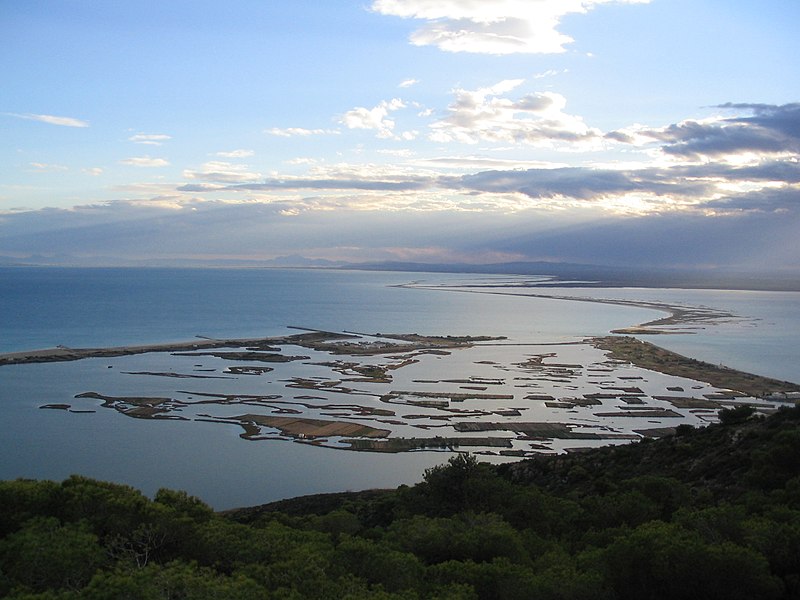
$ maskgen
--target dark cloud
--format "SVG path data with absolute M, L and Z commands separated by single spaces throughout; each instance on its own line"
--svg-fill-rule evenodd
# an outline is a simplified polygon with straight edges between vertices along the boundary
M 754 115 L 747 117 L 738 117 L 729 119 L 730 122 L 756 125 L 779 133 L 796 141 L 800 139 L 800 103 L 792 103 L 780 105 L 728 103 L 718 106 L 721 108 L 752 111 Z
M 491 193 L 520 193 L 534 199 L 568 198 L 588 202 L 598 201 L 610 197 L 634 193 L 684 199 L 701 205 L 719 194 L 719 182 L 774 182 L 788 185 L 800 183 L 800 163 L 790 160 L 774 160 L 741 167 L 720 163 L 709 163 L 621 170 L 574 167 L 547 169 L 503 170 L 489 170 L 461 176 L 411 176 L 389 179 L 352 178 L 300 179 L 270 180 L 260 183 L 227 185 L 187 184 L 178 189 L 184 192 L 199 192 L 208 194 L 221 191 L 249 191 L 312 190 L 338 192 L 354 191 L 387 192 L 421 192 L 439 190 L 470 194 Z M 428 208 L 435 210 L 435 203 Z
M 670 155 L 694 159 L 746 152 L 765 153 L 800 153 L 800 102 L 781 105 L 726 103 L 718 108 L 752 112 L 747 116 L 736 116 L 713 121 L 695 121 L 689 120 L 660 129 L 642 130 L 639 134 L 664 143 L 661 150 Z M 633 138 L 624 132 L 611 132 L 605 137 L 623 142 L 630 142 Z
M 680 165 L 661 170 L 670 177 L 709 178 L 715 178 L 732 182 L 749 181 L 763 181 L 778 182 L 786 184 L 793 184 L 800 183 L 800 162 L 792 159 L 788 160 L 765 160 L 753 165 L 748 165 L 740 167 L 722 163 L 708 163 L 693 165 Z M 653 169 L 648 169 L 648 172 L 653 172 Z
M 800 190 L 791 188 L 777 189 L 766 188 L 761 190 L 740 194 L 733 195 L 705 203 L 703 208 L 727 211 L 752 211 L 782 213 L 793 213 L 800 214 Z
M 524 257 L 530 260 L 551 260 L 636 267 L 713 264 L 756 267 L 766 269 L 800 265 L 800 250 L 794 242 L 799 224 L 798 197 L 785 190 L 769 190 L 728 197 L 713 204 L 720 214 L 669 214 L 635 218 L 611 217 L 576 223 L 573 217 L 558 214 L 440 211 L 360 211 L 352 210 L 292 212 L 293 204 L 196 202 L 179 209 L 123 202 L 71 210 L 51 210 L 3 215 L 0 221 L 0 255 L 35 254 L 134 258 L 196 256 L 248 256 L 256 258 L 313 251 L 312 256 L 338 257 L 342 245 L 352 249 L 350 258 L 371 259 L 388 254 L 392 248 L 426 249 L 433 248 L 464 256 L 500 254 Z
M 629 134 L 619 131 L 613 131 L 605 134 L 604 138 L 623 143 L 627 143 L 630 144 L 635 142 L 635 138 Z
M 708 192 L 709 183 L 671 177 L 667 169 L 645 169 L 638 171 L 610 170 L 576 167 L 555 169 L 533 169 L 522 171 L 487 171 L 461 177 L 459 182 L 463 187 L 484 192 L 519 192 L 533 198 L 549 198 L 561 196 L 584 200 L 591 200 L 615 194 L 623 194 L 631 192 L 645 192 L 660 195 L 669 194 L 682 195 L 691 194 L 696 195 Z
M 137 258 L 204 255 L 268 257 L 290 253 L 339 258 L 341 245 L 351 248 L 349 258 L 365 260 L 389 256 L 393 248 L 438 248 L 455 255 L 513 255 L 532 260 L 548 260 L 637 267 L 658 266 L 727 265 L 769 269 L 800 266 L 800 250 L 794 242 L 800 222 L 799 197 L 786 190 L 767 190 L 720 199 L 710 205 L 718 214 L 670 214 L 631 218 L 610 217 L 577 223 L 559 214 L 431 211 L 427 212 L 351 211 L 309 211 L 291 215 L 292 205 L 280 204 L 200 202 L 179 209 L 121 203 L 70 210 L 52 210 L 4 215 L 0 222 L 0 255 L 38 254 Z

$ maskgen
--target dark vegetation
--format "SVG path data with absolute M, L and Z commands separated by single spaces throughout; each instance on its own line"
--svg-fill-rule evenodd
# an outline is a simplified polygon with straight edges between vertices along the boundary
M 218 514 L 186 493 L 162 490 L 151 500 L 131 488 L 74 476 L 61 483 L 23 480 L 0 482 L 0 596 L 31 599 L 204 599 L 208 598 L 475 599 L 747 599 L 800 598 L 800 408 L 792 407 L 765 418 L 743 408 L 722 413 L 721 423 L 701 430 L 681 425 L 673 437 L 492 467 L 464 454 L 426 472 L 423 483 L 394 490 L 312 496 Z

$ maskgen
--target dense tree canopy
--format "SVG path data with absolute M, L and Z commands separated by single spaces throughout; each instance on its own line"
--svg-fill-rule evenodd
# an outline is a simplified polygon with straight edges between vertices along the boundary
M 763 418 L 741 412 L 726 416 L 723 423 L 700 430 L 683 429 L 670 438 L 491 467 L 463 453 L 426 472 L 422 484 L 393 490 L 316 496 L 219 514 L 184 492 L 160 490 L 152 500 L 132 488 L 74 476 L 62 482 L 20 480 L 0 482 L 0 596 L 27 600 L 264 598 L 271 599 L 542 599 L 800 599 L 800 407 Z

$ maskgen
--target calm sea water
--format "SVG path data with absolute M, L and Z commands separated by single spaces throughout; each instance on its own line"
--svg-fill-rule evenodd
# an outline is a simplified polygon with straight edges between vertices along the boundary
M 457 276 L 410 273 L 377 273 L 346 271 L 241 269 L 94 269 L 0 268 L 0 352 L 52 347 L 59 345 L 76 347 L 121 345 L 186 340 L 198 335 L 213 337 L 253 337 L 286 334 L 288 325 L 336 331 L 486 334 L 559 339 L 605 333 L 610 323 L 620 327 L 642 318 L 643 311 L 614 307 L 565 307 L 558 301 L 538 301 L 390 287 L 412 281 L 437 281 L 459 280 Z
M 708 362 L 783 380 L 800 383 L 800 292 L 764 292 L 758 291 L 625 288 L 556 288 L 548 291 L 555 294 L 664 303 L 677 306 L 707 307 L 728 312 L 737 317 L 695 330 L 694 334 L 676 335 L 642 336 L 642 338 L 670 350 Z
M 234 269 L 85 269 L 1 268 L 0 273 L 0 353 L 62 345 L 76 347 L 107 346 L 189 340 L 195 336 L 224 337 L 257 337 L 291 333 L 289 325 L 343 332 L 504 335 L 514 341 L 543 343 L 576 340 L 663 316 L 659 311 L 590 303 L 394 287 L 411 281 L 458 284 L 465 276 L 416 273 L 379 273 L 332 271 Z M 183 488 L 219 508 L 255 504 L 306 493 L 394 486 L 419 480 L 424 469 L 447 460 L 446 453 L 423 452 L 386 455 L 325 449 L 284 442 L 243 442 L 236 428 L 197 423 L 129 419 L 104 408 L 91 415 L 39 409 L 42 404 L 63 402 L 101 382 L 110 359 L 0 367 L 1 444 L 0 478 L 28 477 L 60 479 L 74 473 L 131 484 L 152 495 L 159 487 Z M 798 380 L 798 294 L 609 289 L 586 291 L 587 295 L 706 305 L 729 310 L 753 319 L 705 330 L 694 336 L 662 336 L 652 341 L 696 357 L 786 379 Z M 145 355 L 143 368 L 157 369 L 158 355 Z M 584 293 L 566 288 L 553 294 Z

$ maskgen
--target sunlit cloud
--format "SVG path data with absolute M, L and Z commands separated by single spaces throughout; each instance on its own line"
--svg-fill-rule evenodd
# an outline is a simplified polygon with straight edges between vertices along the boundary
M 114 186 L 112 189 L 116 194 L 121 194 L 125 197 L 129 197 L 133 196 L 140 197 L 167 196 L 175 193 L 175 185 L 166 183 L 142 182 L 133 182 Z
M 561 18 L 569 14 L 584 13 L 600 4 L 613 3 L 631 4 L 648 2 L 649 0 L 491 0 L 480 2 L 466 2 L 462 0 L 374 0 L 370 9 L 381 14 L 423 20 L 428 22 L 412 33 L 410 40 L 412 44 L 420 46 L 432 45 L 449 52 L 464 52 L 502 55 L 520 53 L 561 53 L 573 39 L 557 30 Z
M 743 206 L 746 198 L 758 196 L 757 210 L 800 210 L 800 200 L 789 206 L 785 204 L 800 185 L 800 164 L 792 161 L 763 162 L 756 166 L 740 166 L 718 163 L 690 165 L 619 167 L 571 167 L 555 163 L 497 159 L 476 156 L 420 158 L 392 164 L 350 163 L 312 166 L 305 175 L 282 175 L 247 181 L 241 170 L 226 180 L 208 173 L 190 178 L 215 182 L 188 183 L 177 188 L 184 193 L 247 194 L 251 201 L 270 202 L 277 193 L 296 210 L 309 211 L 358 206 L 358 210 L 401 210 L 510 212 L 533 209 L 577 214 L 588 209 L 614 215 L 638 215 L 683 212 L 721 213 L 724 206 L 728 212 L 743 209 L 730 203 L 734 198 Z M 780 206 L 769 208 L 770 198 L 780 200 Z M 316 194 L 314 202 L 308 202 L 307 193 Z
M 415 155 L 413 150 L 406 148 L 401 149 L 380 149 L 376 152 L 383 155 L 392 156 L 399 158 L 409 158 Z
M 188 169 L 183 171 L 183 176 L 185 179 L 209 182 L 226 183 L 238 183 L 258 181 L 262 178 L 262 174 L 248 171 L 248 166 L 222 161 L 212 161 L 204 163 L 200 169 Z
M 559 144 L 570 144 L 584 146 L 601 143 L 602 134 L 599 130 L 587 126 L 581 118 L 565 113 L 566 99 L 562 95 L 551 92 L 536 92 L 514 99 L 503 96 L 523 84 L 525 80 L 505 80 L 493 86 L 472 90 L 454 89 L 455 100 L 450 105 L 444 118 L 430 125 L 432 132 L 429 139 L 438 142 L 456 142 L 474 145 L 480 141 L 522 143 L 543 146 L 555 147 Z
M 37 162 L 32 162 L 28 164 L 37 171 L 44 172 L 48 171 L 52 172 L 57 171 L 67 171 L 69 168 L 63 165 Z
M 133 157 L 125 159 L 119 161 L 120 164 L 128 166 L 147 168 L 156 168 L 169 166 L 170 164 L 166 159 L 160 158 L 155 158 L 147 156 L 141 157 Z
M 403 88 L 409 88 L 419 83 L 419 80 L 411 78 L 402 81 L 398 86 L 398 87 Z
M 149 145 L 160 146 L 163 142 L 171 139 L 171 136 L 164 134 L 150 134 L 138 133 L 128 138 L 129 141 L 140 144 Z
M 340 122 L 349 129 L 369 129 L 376 130 L 379 138 L 391 138 L 396 136 L 393 132 L 395 125 L 395 121 L 388 117 L 389 113 L 393 112 L 406 107 L 406 105 L 399 97 L 388 101 L 383 101 L 376 106 L 370 109 L 362 107 L 357 107 L 347 112 L 341 117 Z
M 89 167 L 81 169 L 83 170 L 81 171 L 92 176 L 99 176 L 103 174 L 104 170 L 103 168 L 99 167 Z
M 441 168 L 471 171 L 478 169 L 510 169 L 517 170 L 534 168 L 539 169 L 550 169 L 567 167 L 567 163 L 557 163 L 545 161 L 537 161 L 510 159 L 492 158 L 481 156 L 468 156 L 448 156 L 418 159 L 413 161 L 414 164 L 431 168 Z
M 265 131 L 266 134 L 282 137 L 293 137 L 298 136 L 303 137 L 321 135 L 337 135 L 341 133 L 337 130 L 327 129 L 313 129 L 299 128 L 293 127 L 295 128 L 272 128 Z
M 547 70 L 533 75 L 533 79 L 542 79 L 552 77 L 561 74 L 566 73 L 569 71 L 566 69 L 559 70 L 551 69 Z
M 244 149 L 238 149 L 230 151 L 221 151 L 216 153 L 215 155 L 224 158 L 245 158 L 253 156 L 256 153 L 252 150 Z
M 89 123 L 87 121 L 70 117 L 58 116 L 43 114 L 36 114 L 28 113 L 24 114 L 8 113 L 4 113 L 10 116 L 23 119 L 36 121 L 49 124 L 68 127 L 83 128 L 89 127 Z
M 318 159 L 313 158 L 309 157 L 296 157 L 298 158 L 289 159 L 283 162 L 286 164 L 291 165 L 312 165 L 317 163 Z

